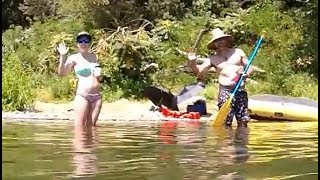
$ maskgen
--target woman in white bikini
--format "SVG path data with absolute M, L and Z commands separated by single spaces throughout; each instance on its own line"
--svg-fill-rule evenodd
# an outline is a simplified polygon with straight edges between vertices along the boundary
M 68 50 L 64 43 L 59 44 L 57 49 L 60 54 L 58 72 L 58 74 L 65 76 L 73 70 L 78 78 L 78 84 L 75 98 L 74 99 L 74 110 L 75 126 L 84 126 L 88 127 L 95 126 L 99 116 L 102 104 L 102 101 L 100 91 L 101 69 L 97 61 L 97 56 L 94 54 L 89 52 L 89 49 L 91 41 L 91 37 L 89 33 L 85 32 L 81 32 L 76 36 L 77 46 L 79 51 L 78 53 L 67 56 Z

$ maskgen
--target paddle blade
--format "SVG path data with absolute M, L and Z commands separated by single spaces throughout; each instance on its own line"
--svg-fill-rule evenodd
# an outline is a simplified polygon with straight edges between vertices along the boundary
M 212 123 L 212 126 L 222 126 L 224 123 L 225 119 L 226 119 L 231 107 L 232 98 L 230 97 L 224 104 L 220 109 L 215 119 Z

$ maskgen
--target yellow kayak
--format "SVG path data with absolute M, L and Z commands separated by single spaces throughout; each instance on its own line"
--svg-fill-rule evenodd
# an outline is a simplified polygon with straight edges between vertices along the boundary
M 298 97 L 281 96 L 266 94 L 260 95 L 254 95 L 249 97 L 248 104 L 251 118 L 261 120 L 279 120 L 300 121 L 318 121 L 318 102 L 310 99 Z

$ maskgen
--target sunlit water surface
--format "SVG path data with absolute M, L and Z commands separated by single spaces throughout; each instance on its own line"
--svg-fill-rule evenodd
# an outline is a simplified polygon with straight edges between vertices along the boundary
M 104 123 L 100 122 L 99 127 L 85 133 L 74 131 L 73 123 L 66 121 L 46 122 L 12 122 L 4 121 L 2 125 L 2 179 L 9 179 L 107 179 L 140 180 L 144 179 L 157 180 L 171 180 L 188 179 L 192 180 L 235 179 L 318 179 L 318 122 L 288 122 L 250 123 L 248 128 L 216 129 L 196 121 L 185 122 L 139 123 Z

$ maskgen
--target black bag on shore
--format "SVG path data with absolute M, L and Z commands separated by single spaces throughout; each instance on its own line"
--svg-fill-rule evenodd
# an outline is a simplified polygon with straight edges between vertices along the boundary
M 178 104 L 179 104 L 193 97 L 198 95 L 203 91 L 205 87 L 204 83 L 200 82 L 196 82 L 198 83 L 190 85 L 184 87 L 178 94 L 179 95 L 174 95 L 168 90 L 164 88 L 160 87 L 149 86 L 144 88 L 143 91 L 143 95 L 153 102 L 153 104 L 159 107 L 163 105 L 170 109 L 170 110 L 174 110 L 179 111 Z M 204 100 L 199 100 L 192 104 L 193 105 L 188 105 L 187 108 L 187 112 L 198 112 L 202 115 L 206 115 L 207 114 L 206 103 Z

